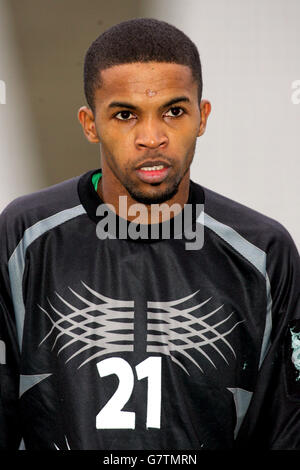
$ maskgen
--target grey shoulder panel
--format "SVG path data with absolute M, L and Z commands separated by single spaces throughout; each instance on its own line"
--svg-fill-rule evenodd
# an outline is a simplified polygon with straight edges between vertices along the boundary
M 231 227 L 217 220 L 205 212 L 204 211 L 204 216 L 198 221 L 201 222 L 225 241 L 237 252 L 255 267 L 263 277 L 265 285 L 266 297 L 266 310 L 265 325 L 260 356 L 259 367 L 260 367 L 270 345 L 270 338 L 272 327 L 272 301 L 270 284 L 267 269 L 267 254 L 261 249 L 253 244 Z
M 25 312 L 25 308 L 23 299 L 22 288 L 23 277 L 25 266 L 25 257 L 28 247 L 39 237 L 51 229 L 58 226 L 63 223 L 76 217 L 86 213 L 86 212 L 81 204 L 71 208 L 66 209 L 51 216 L 41 220 L 26 229 L 22 237 L 8 261 L 8 269 L 13 303 L 15 312 L 16 324 L 20 350 L 22 346 L 23 329 Z

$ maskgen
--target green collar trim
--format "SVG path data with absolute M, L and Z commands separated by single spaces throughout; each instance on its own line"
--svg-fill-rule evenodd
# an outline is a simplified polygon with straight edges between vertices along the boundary
M 95 173 L 92 177 L 92 183 L 95 189 L 96 192 L 97 190 L 98 183 L 101 177 L 102 177 L 102 173 L 100 171 L 99 173 Z

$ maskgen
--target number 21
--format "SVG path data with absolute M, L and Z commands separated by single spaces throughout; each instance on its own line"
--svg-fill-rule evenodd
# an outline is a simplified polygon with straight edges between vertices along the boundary
M 97 363 L 97 367 L 100 377 L 104 377 L 115 373 L 120 381 L 117 389 L 114 394 L 106 404 L 100 411 L 96 417 L 96 429 L 135 429 L 135 412 L 122 411 L 122 409 L 130 398 L 134 387 L 134 374 L 132 369 L 127 361 L 118 357 L 106 359 Z M 148 377 L 147 410 L 147 420 L 146 424 L 147 428 L 160 428 L 161 410 L 161 357 L 149 357 L 135 367 L 138 380 Z

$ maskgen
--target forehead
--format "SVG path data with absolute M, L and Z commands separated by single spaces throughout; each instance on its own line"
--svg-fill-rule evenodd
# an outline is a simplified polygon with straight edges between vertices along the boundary
M 171 63 L 150 62 L 146 63 L 136 63 L 117 65 L 101 71 L 101 87 L 96 90 L 95 98 L 103 103 L 117 97 L 121 98 L 129 95 L 136 98 L 143 98 L 151 100 L 154 96 L 158 98 L 171 94 L 181 92 L 191 95 L 196 88 L 197 90 L 197 85 L 192 75 L 191 69 L 187 66 Z

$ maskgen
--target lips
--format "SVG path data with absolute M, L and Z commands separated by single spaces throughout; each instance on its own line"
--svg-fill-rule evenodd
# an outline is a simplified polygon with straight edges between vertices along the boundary
M 136 170 L 137 175 L 140 180 L 146 183 L 159 183 L 163 181 L 167 176 L 170 170 L 170 166 L 166 162 L 159 160 L 152 161 L 148 160 L 139 165 Z
M 165 161 L 156 159 L 157 160 L 150 160 L 150 159 L 145 161 L 135 168 L 138 170 L 142 168 L 150 168 L 162 165 L 162 166 L 167 167 L 171 166 L 166 162 Z

